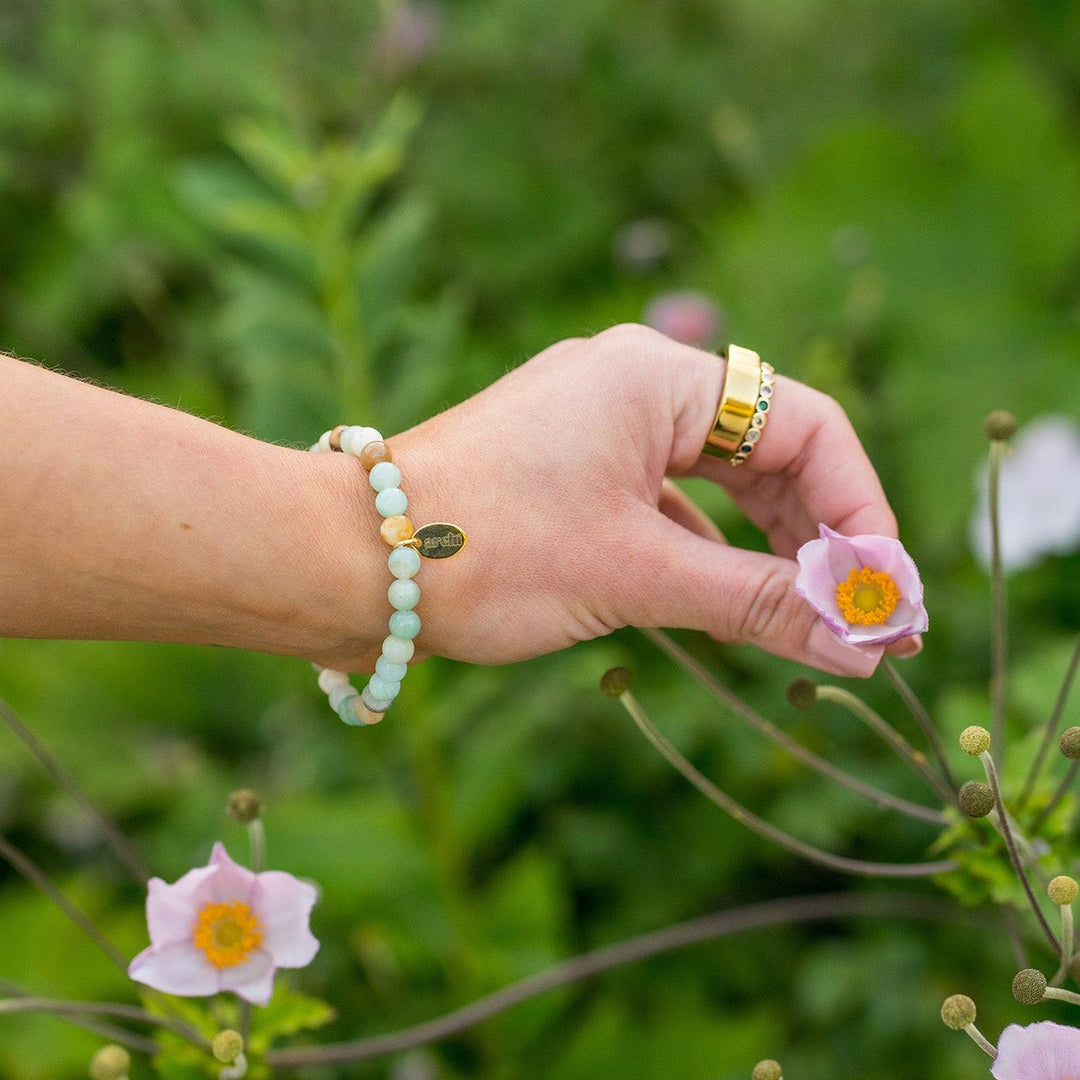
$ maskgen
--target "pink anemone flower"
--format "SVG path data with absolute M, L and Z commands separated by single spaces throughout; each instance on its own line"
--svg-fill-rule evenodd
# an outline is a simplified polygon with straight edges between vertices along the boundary
M 853 645 L 884 645 L 927 630 L 928 618 L 923 602 L 923 588 L 917 567 L 899 541 L 888 537 L 868 534 L 846 537 L 821 524 L 818 539 L 806 543 L 797 552 L 799 570 L 795 585 L 796 591 L 808 601 L 829 628 L 846 642 Z
M 156 877 L 149 881 L 146 911 L 151 945 L 132 960 L 127 971 L 132 979 L 164 992 L 184 996 L 207 996 L 227 990 L 254 1004 L 265 1005 L 271 998 L 275 969 L 305 967 L 320 947 L 309 928 L 309 916 L 317 896 L 315 888 L 280 870 L 255 873 L 231 860 L 221 843 L 215 843 L 208 866 L 192 869 L 171 885 Z
M 1080 1029 L 1047 1021 L 1042 1021 L 1023 1026 L 1013 1024 L 1004 1029 L 998 1043 L 998 1053 L 991 1069 L 991 1075 L 997 1080 L 1080 1080 Z

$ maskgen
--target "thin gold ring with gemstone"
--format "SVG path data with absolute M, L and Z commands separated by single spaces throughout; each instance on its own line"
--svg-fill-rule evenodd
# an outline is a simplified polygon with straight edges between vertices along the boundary
M 774 373 L 771 365 L 763 364 L 757 352 L 731 344 L 726 351 L 726 369 L 723 387 L 714 422 L 703 448 L 704 453 L 723 458 L 736 465 L 745 461 L 760 438 L 773 393 Z

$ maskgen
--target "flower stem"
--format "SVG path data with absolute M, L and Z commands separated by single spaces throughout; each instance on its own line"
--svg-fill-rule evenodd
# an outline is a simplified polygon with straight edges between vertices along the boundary
M 128 961 L 85 914 L 73 905 L 38 866 L 2 835 L 0 835 L 0 854 L 9 864 L 43 892 L 62 912 L 73 923 L 86 934 L 121 971 L 127 973 Z
M 817 687 L 817 698 L 834 702 L 846 708 L 860 719 L 884 741 L 893 748 L 896 753 L 911 764 L 924 778 L 933 790 L 949 805 L 955 805 L 956 795 L 940 777 L 929 767 L 923 754 L 915 750 L 907 740 L 890 724 L 860 698 L 846 689 L 838 686 L 824 684 Z
M 981 1049 L 989 1055 L 992 1059 L 996 1059 L 997 1055 L 997 1049 L 983 1036 L 974 1023 L 969 1023 L 963 1029 L 975 1043 Z
M 1061 943 L 1061 958 L 1058 970 L 1049 981 L 1049 986 L 1059 986 L 1068 973 L 1074 954 L 1074 924 L 1073 913 L 1071 904 L 1059 905 L 1062 926 Z
M 759 835 L 774 842 L 788 851 L 817 864 L 842 872 L 870 876 L 911 877 L 929 876 L 955 869 L 957 864 L 951 860 L 929 863 L 884 863 L 853 859 L 828 852 L 795 838 L 749 811 L 721 790 L 698 770 L 656 729 L 630 691 L 625 691 L 620 697 L 620 701 L 643 734 L 675 768 L 707 798 L 735 819 Z
M 121 862 L 139 882 L 145 883 L 151 875 L 132 845 L 117 827 L 92 800 L 78 783 L 36 737 L 7 702 L 0 698 L 0 718 L 7 727 L 27 748 L 50 775 L 89 815 L 95 822 Z
M 1036 917 L 1055 953 L 1060 954 L 1060 944 L 1044 915 L 1034 894 L 1019 855 L 1016 842 L 1002 798 L 996 765 L 988 750 L 979 755 L 987 777 L 987 781 L 993 793 L 999 821 L 999 828 L 1005 843 L 1009 858 Z
M 918 697 L 901 675 L 895 664 L 886 656 L 883 661 L 883 668 L 897 692 L 906 705 L 922 731 L 938 763 L 945 781 L 953 792 L 957 791 L 959 786 L 950 768 L 940 735 L 928 712 Z
M 1080 1004 L 1080 993 L 1072 991 L 1059 987 L 1047 985 L 1043 995 L 1044 999 L 1051 999 L 1063 1001 L 1075 1005 Z
M 1004 764 L 1004 719 L 1007 690 L 1006 684 L 1007 630 L 1005 589 L 1000 540 L 1000 466 L 1008 447 L 1004 440 L 992 439 L 989 452 L 988 489 L 991 532 L 991 576 L 992 600 L 991 629 L 992 633 L 991 710 L 991 732 L 992 744 L 1002 765 Z
M 668 635 L 659 630 L 643 629 L 642 633 L 651 640 L 728 708 L 776 745 L 782 748 L 805 765 L 881 806 L 904 814 L 910 817 L 940 825 L 948 824 L 949 820 L 941 811 L 902 799 L 871 785 L 839 768 L 806 748 L 748 706 L 718 680 Z
M 1052 711 L 1045 723 L 1042 740 L 1035 758 L 1032 763 L 1023 788 L 1018 800 L 1018 810 L 1026 804 L 1031 795 L 1049 749 L 1057 733 L 1058 725 L 1074 680 L 1080 667 L 1080 636 L 1078 636 L 1070 662 L 1060 688 Z
M 454 1036 L 529 999 L 623 965 L 727 935 L 771 926 L 861 916 L 937 919 L 943 916 L 955 917 L 955 911 L 932 900 L 897 891 L 893 893 L 821 895 L 770 900 L 712 914 L 609 945 L 575 957 L 519 981 L 436 1018 L 387 1034 L 317 1047 L 297 1047 L 268 1051 L 264 1061 L 273 1069 L 297 1068 L 304 1065 L 358 1062 L 400 1052 Z

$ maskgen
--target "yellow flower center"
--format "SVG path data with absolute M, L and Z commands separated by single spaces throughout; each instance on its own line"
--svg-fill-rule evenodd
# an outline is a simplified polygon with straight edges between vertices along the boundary
M 225 903 L 207 903 L 200 912 L 193 930 L 194 946 L 203 950 L 209 962 L 219 969 L 234 966 L 247 961 L 251 953 L 261 944 L 263 937 L 262 928 L 257 916 L 246 903 L 238 901 Z
M 838 583 L 836 590 L 837 602 L 841 613 L 849 624 L 866 625 L 878 625 L 884 623 L 894 611 L 900 599 L 899 589 L 889 574 L 883 571 L 873 571 L 868 567 L 852 568 L 846 580 Z

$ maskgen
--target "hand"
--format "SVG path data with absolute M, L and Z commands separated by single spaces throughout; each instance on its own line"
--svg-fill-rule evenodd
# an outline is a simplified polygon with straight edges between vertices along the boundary
M 538 655 L 630 625 L 696 628 L 726 642 L 746 642 L 835 674 L 870 675 L 881 657 L 881 648 L 851 648 L 826 629 L 794 590 L 796 548 L 816 536 L 819 521 L 845 534 L 868 533 L 896 536 L 896 522 L 875 473 L 842 409 L 827 396 L 780 375 L 765 434 L 751 458 L 739 468 L 700 453 L 714 419 L 724 377 L 723 360 L 672 341 L 642 326 L 619 326 L 589 339 L 561 341 L 465 402 L 390 440 L 408 484 L 413 523 L 450 519 L 470 537 L 461 557 L 424 567 L 421 648 L 431 653 L 477 663 L 504 663 Z M 701 511 L 665 477 L 696 474 L 720 484 L 769 539 L 773 555 L 731 548 Z M 892 647 L 900 655 L 918 651 L 917 640 Z

